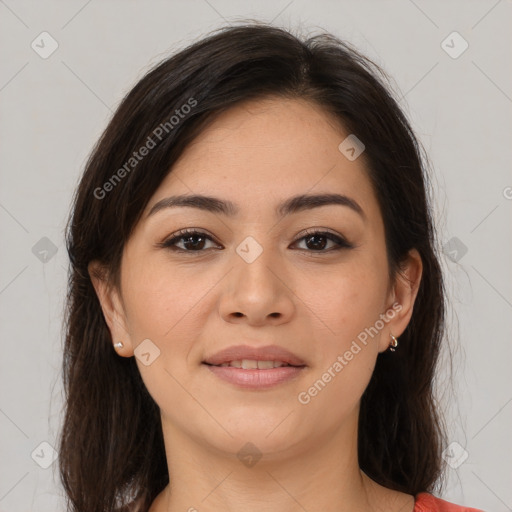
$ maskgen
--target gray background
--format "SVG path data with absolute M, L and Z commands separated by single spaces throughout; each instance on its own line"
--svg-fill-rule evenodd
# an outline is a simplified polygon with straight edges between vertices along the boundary
M 241 2 L 231 0 L 151 1 L 32 1 L 0 0 L 1 100 L 0 141 L 1 172 L 0 223 L 2 258 L 0 268 L 1 381 L 0 394 L 0 512 L 64 510 L 51 446 L 55 446 L 62 407 L 61 371 L 62 321 L 67 262 L 63 233 L 72 193 L 89 152 L 120 100 L 152 64 L 224 23 L 246 18 L 271 21 L 288 29 L 303 26 L 306 31 L 327 30 L 351 42 L 386 69 L 394 79 L 402 103 L 433 164 L 436 220 L 445 250 L 443 261 L 450 301 L 448 338 L 444 362 L 449 348 L 453 354 L 455 374 L 453 390 L 442 371 L 439 380 L 439 401 L 447 410 L 452 450 L 447 452 L 449 484 L 444 499 L 495 512 L 512 510 L 512 436 L 511 336 L 512 283 L 510 214 L 512 209 L 511 142 L 512 115 L 511 37 L 512 1 L 450 1 L 400 0 L 376 1 L 281 0 Z M 59 43 L 56 51 L 44 60 L 31 46 L 32 41 L 47 52 L 50 46 L 45 30 Z M 470 46 L 459 56 L 463 41 L 449 34 L 456 30 Z

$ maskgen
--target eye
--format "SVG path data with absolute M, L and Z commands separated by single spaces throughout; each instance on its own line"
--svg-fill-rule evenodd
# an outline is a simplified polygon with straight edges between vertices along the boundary
M 163 248 L 167 248 L 175 251 L 190 252 L 202 252 L 206 240 L 212 241 L 211 237 L 205 233 L 194 229 L 183 229 L 178 232 L 172 237 L 157 245 Z M 184 248 L 178 247 L 176 242 L 181 242 L 183 239 Z
M 168 239 L 161 243 L 157 244 L 158 247 L 169 249 L 174 251 L 187 252 L 204 252 L 205 244 L 209 241 L 213 241 L 212 237 L 205 233 L 194 229 L 183 229 L 173 235 Z M 309 252 L 329 252 L 334 250 L 349 249 L 354 246 L 342 237 L 327 231 L 312 230 L 305 233 L 305 235 L 295 240 L 294 244 L 305 240 L 307 249 L 300 249 Z M 332 247 L 328 250 L 324 250 L 329 241 L 334 243 L 336 247 Z M 178 247 L 178 243 L 182 243 L 182 247 Z
M 312 247 L 312 251 L 307 252 L 329 252 L 333 250 L 348 249 L 354 247 L 349 242 L 342 237 L 333 233 L 325 231 L 313 230 L 308 232 L 294 243 L 304 240 L 307 247 L 310 248 Z M 327 250 L 323 250 L 327 244 L 327 240 L 335 243 L 335 247 Z

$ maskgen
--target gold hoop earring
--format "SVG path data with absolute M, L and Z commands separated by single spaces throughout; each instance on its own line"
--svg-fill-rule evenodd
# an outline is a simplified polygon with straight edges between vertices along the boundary
M 398 341 L 396 337 L 394 335 L 390 334 L 390 336 L 392 340 L 389 346 L 389 350 L 392 352 L 394 352 L 398 345 Z

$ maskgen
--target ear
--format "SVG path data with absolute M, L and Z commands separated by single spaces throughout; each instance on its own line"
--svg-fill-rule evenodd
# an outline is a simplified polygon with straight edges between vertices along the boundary
M 423 264 L 419 252 L 415 249 L 411 249 L 408 254 L 406 260 L 402 262 L 401 267 L 402 271 L 397 274 L 397 278 L 391 289 L 388 299 L 388 307 L 386 311 L 391 320 L 387 323 L 387 327 L 382 332 L 379 344 L 379 352 L 383 352 L 387 350 L 391 341 L 391 334 L 398 338 L 405 330 L 412 316 L 415 301 L 419 288 L 423 271 Z
M 117 288 L 111 284 L 107 278 L 107 272 L 103 265 L 97 261 L 91 261 L 88 266 L 88 272 L 97 295 L 102 309 L 105 320 L 110 331 L 113 344 L 122 341 L 124 346 L 115 350 L 121 356 L 128 357 L 132 356 L 134 352 L 133 344 L 126 326 L 126 316 L 125 311 L 121 297 Z

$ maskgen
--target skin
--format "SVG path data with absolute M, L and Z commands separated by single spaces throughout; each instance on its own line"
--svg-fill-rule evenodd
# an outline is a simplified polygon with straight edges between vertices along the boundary
M 270 98 L 250 101 L 227 110 L 188 147 L 155 193 L 123 252 L 120 289 L 111 288 L 93 274 L 99 263 L 92 261 L 89 270 L 114 342 L 124 342 L 118 356 L 131 357 L 142 340 L 150 339 L 161 353 L 148 367 L 136 358 L 144 384 L 160 408 L 171 487 L 167 487 L 153 502 L 150 512 L 201 511 L 361 511 L 412 512 L 415 497 L 381 487 L 360 470 L 357 458 L 357 424 L 361 397 L 370 380 L 378 354 L 389 347 L 390 333 L 399 338 L 410 320 L 422 272 L 422 261 L 416 249 L 410 252 L 403 277 L 389 282 L 383 223 L 378 203 L 365 169 L 364 156 L 350 162 L 337 148 L 348 134 L 327 112 L 305 100 Z M 267 390 L 244 390 L 221 380 L 200 363 L 206 356 L 229 346 L 243 343 L 255 346 L 275 344 L 285 347 L 306 361 L 307 367 L 298 378 Z M 365 329 L 374 324 L 396 302 L 402 307 L 385 325 L 307 405 L 297 400 L 298 394 L 309 389 Z M 151 206 L 171 194 L 207 194 L 234 202 L 241 210 L 235 218 L 187 207 L 164 209 L 147 218 Z M 346 206 L 329 205 L 276 218 L 274 206 L 289 197 L 303 193 L 341 193 L 353 198 L 363 208 L 365 219 Z M 196 228 L 210 236 L 199 249 L 182 239 L 177 243 L 187 254 L 156 246 L 182 228 Z M 308 244 L 303 232 L 307 228 L 325 228 L 346 238 L 354 247 L 335 251 L 336 243 L 323 238 Z M 235 250 L 250 235 L 264 248 L 260 256 L 248 264 Z M 236 454 L 249 440 L 264 455 L 252 468 L 242 464 Z

